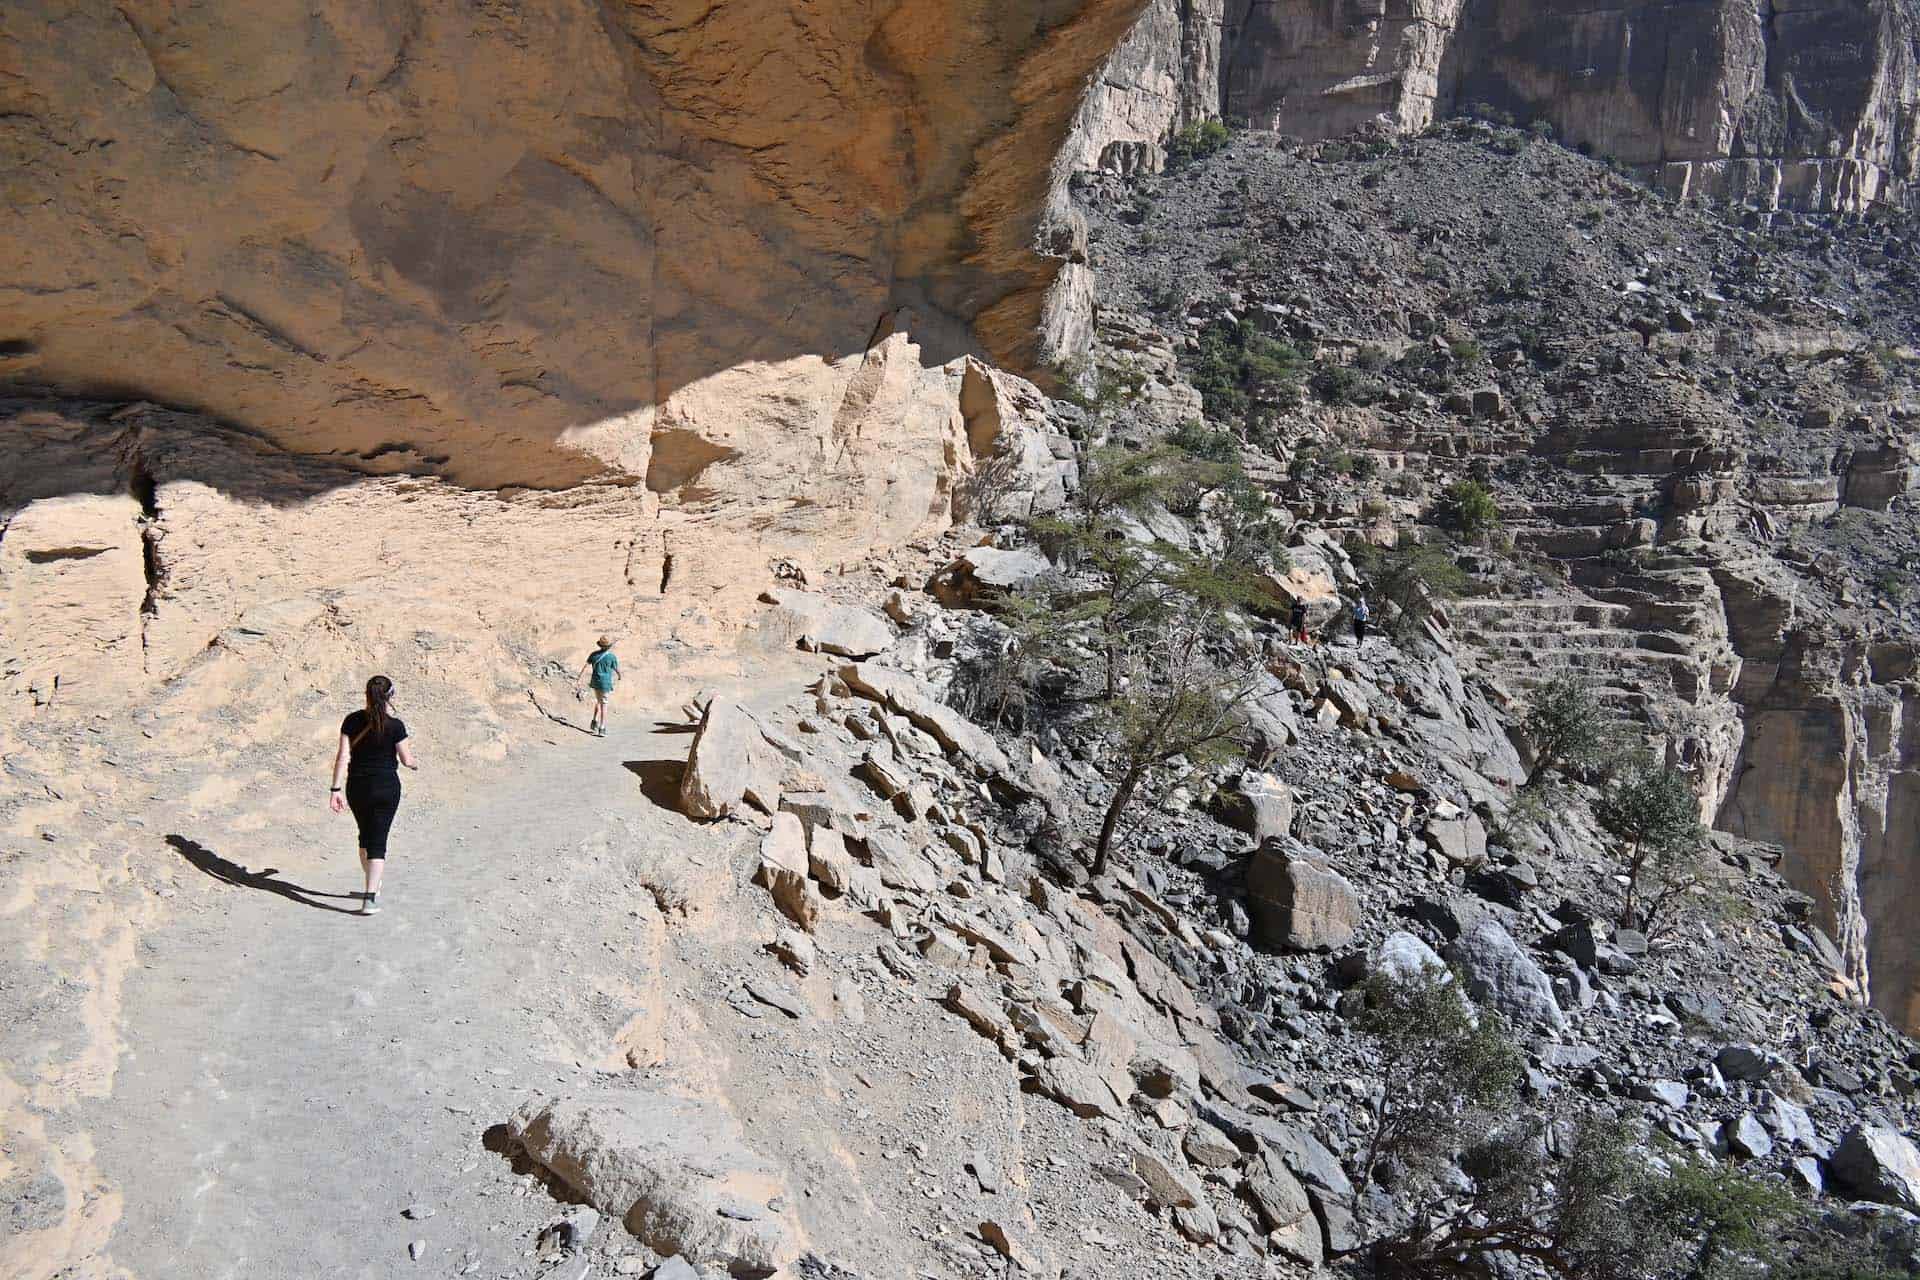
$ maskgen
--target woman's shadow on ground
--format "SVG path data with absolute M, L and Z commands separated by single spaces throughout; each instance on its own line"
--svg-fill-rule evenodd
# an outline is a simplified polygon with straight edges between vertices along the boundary
M 266 891 L 311 908 L 345 914 L 360 914 L 353 909 L 315 900 L 319 898 L 359 898 L 359 893 L 329 893 L 309 889 L 277 878 L 278 870 L 272 867 L 255 873 L 222 857 L 198 842 L 179 835 L 168 835 L 165 842 L 198 869 L 213 878 L 227 884 Z

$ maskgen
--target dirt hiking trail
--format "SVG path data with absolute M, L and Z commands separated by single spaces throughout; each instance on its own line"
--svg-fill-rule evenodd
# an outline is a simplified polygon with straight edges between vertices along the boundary
M 352 818 L 325 813 L 318 773 L 310 823 L 261 833 L 246 846 L 203 843 L 192 830 L 167 832 L 167 849 L 208 875 L 182 877 L 178 912 L 141 942 L 141 966 L 127 987 L 119 1084 L 91 1116 L 102 1174 L 123 1194 L 125 1211 L 108 1249 L 114 1262 L 141 1277 L 356 1277 L 524 1272 L 528 1231 L 555 1214 L 552 1200 L 532 1195 L 482 1137 L 528 1091 L 567 1086 L 593 1070 L 623 1023 L 645 1012 L 637 1003 L 648 975 L 633 971 L 640 917 L 623 898 L 647 895 L 623 881 L 618 850 L 671 843 L 676 854 L 717 865 L 744 836 L 738 827 L 697 828 L 660 805 L 691 739 L 657 715 L 621 706 L 604 741 L 558 723 L 479 787 L 432 773 L 438 743 L 417 745 L 428 771 L 407 775 L 380 915 L 359 917 Z

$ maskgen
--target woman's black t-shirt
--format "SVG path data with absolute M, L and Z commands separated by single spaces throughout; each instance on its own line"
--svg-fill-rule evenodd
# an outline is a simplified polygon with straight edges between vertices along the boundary
M 368 714 L 363 710 L 348 714 L 341 726 L 341 732 L 350 742 L 349 777 L 376 774 L 398 775 L 397 744 L 408 736 L 404 722 L 395 717 L 388 716 L 386 732 L 378 735 L 370 731 L 361 736 L 368 723 Z

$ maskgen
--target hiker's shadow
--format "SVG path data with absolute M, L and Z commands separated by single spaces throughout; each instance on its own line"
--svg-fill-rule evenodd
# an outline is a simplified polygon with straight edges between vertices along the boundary
M 165 842 L 198 869 L 216 880 L 236 886 L 264 890 L 313 909 L 348 914 L 359 914 L 351 909 L 316 900 L 320 898 L 359 898 L 355 893 L 329 893 L 308 889 L 277 878 L 277 868 L 253 872 L 220 856 L 196 841 L 177 835 L 168 835 Z

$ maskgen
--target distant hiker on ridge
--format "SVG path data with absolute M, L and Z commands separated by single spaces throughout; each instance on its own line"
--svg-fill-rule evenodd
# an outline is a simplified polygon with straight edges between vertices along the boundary
M 613 640 L 603 634 L 597 641 L 598 648 L 589 655 L 580 673 L 580 679 L 587 679 L 591 672 L 590 685 L 595 695 L 595 707 L 589 731 L 600 737 L 605 737 L 609 697 L 620 677 L 619 663 L 613 651 Z
M 1370 609 L 1365 590 L 1358 591 L 1351 612 L 1353 631 L 1357 645 L 1363 645 L 1370 617 Z
M 1291 609 L 1290 622 L 1295 642 L 1302 644 L 1311 644 L 1311 638 L 1308 629 L 1308 608 L 1304 599 L 1295 599 Z
M 377 674 L 366 683 L 364 709 L 349 714 L 342 723 L 333 771 L 328 805 L 335 814 L 351 807 L 358 829 L 358 849 L 365 882 L 361 914 L 370 915 L 379 912 L 377 897 L 383 876 L 389 831 L 401 799 L 398 765 L 419 769 L 407 745 L 408 732 L 404 722 L 392 714 L 393 683 L 387 676 Z

